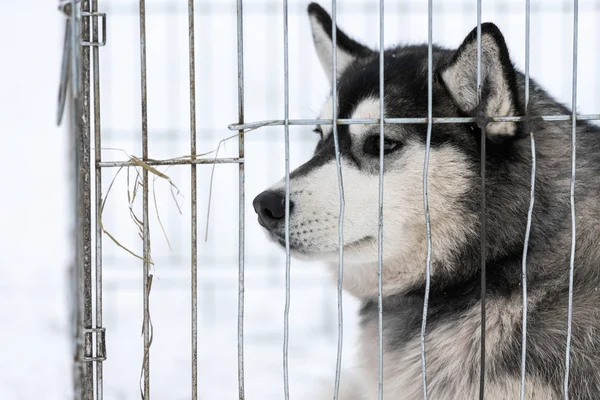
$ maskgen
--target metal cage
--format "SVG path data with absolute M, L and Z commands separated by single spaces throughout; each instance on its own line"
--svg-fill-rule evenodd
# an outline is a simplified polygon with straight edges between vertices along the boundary
M 210 288 L 203 281 L 202 265 L 218 262 L 237 265 L 224 279 L 234 284 L 237 295 L 237 371 L 239 400 L 245 398 L 245 286 L 247 254 L 245 218 L 248 153 L 245 148 L 250 131 L 259 130 L 283 134 L 284 161 L 286 182 L 286 208 L 289 212 L 290 132 L 295 126 L 319 124 L 333 125 L 340 199 L 338 235 L 342 244 L 344 207 L 343 170 L 339 155 L 337 126 L 345 124 L 371 124 L 379 126 L 382 140 L 386 124 L 426 124 L 428 133 L 426 158 L 423 170 L 425 216 L 428 242 L 426 298 L 421 328 L 421 350 L 423 397 L 427 398 L 427 353 L 425 336 L 430 276 L 431 236 L 429 224 L 427 185 L 430 141 L 432 124 L 478 123 L 474 118 L 432 118 L 432 45 L 435 19 L 447 12 L 463 12 L 478 28 L 478 97 L 481 93 L 481 30 L 482 0 L 435 4 L 429 0 L 426 7 L 413 1 L 368 1 L 342 5 L 347 13 L 367 11 L 379 21 L 377 34 L 381 56 L 386 42 L 385 18 L 404 13 L 408 18 L 417 14 L 427 18 L 428 68 L 428 115 L 417 118 L 384 118 L 384 76 L 383 59 L 380 55 L 380 117 L 375 119 L 337 119 L 335 105 L 331 121 L 296 117 L 290 112 L 290 43 L 289 15 L 302 15 L 306 4 L 298 1 L 232 2 L 206 2 L 200 1 L 153 3 L 110 2 L 102 0 L 63 0 L 59 7 L 66 17 L 62 75 L 60 88 L 58 122 L 64 118 L 72 137 L 74 158 L 73 195 L 76 200 L 75 256 L 71 270 L 74 396 L 78 399 L 103 399 L 106 381 L 103 367 L 111 355 L 111 328 L 103 317 L 103 307 L 109 300 L 102 297 L 107 291 L 116 296 L 115 283 L 104 285 L 107 263 L 122 263 L 123 256 L 141 268 L 142 317 L 142 343 L 138 360 L 141 365 L 140 394 L 143 399 L 150 399 L 151 346 L 155 328 L 151 316 L 150 295 L 156 274 L 153 265 L 165 261 L 153 255 L 149 230 L 165 230 L 157 209 L 156 218 L 151 214 L 153 205 L 159 208 L 152 188 L 157 178 L 167 182 L 167 189 L 178 191 L 166 171 L 172 167 L 186 170 L 186 176 L 180 179 L 189 190 L 189 231 L 177 236 L 175 241 L 189 243 L 189 249 L 178 248 L 177 253 L 188 253 L 176 262 L 187 266 L 179 269 L 176 288 L 183 290 L 181 282 L 187 283 L 190 328 L 189 335 L 189 387 L 192 400 L 198 398 L 199 317 L 199 300 Z M 525 25 L 525 48 L 526 105 L 529 99 L 532 6 L 534 13 L 554 12 L 572 15 L 571 49 L 572 80 L 564 92 L 570 91 L 573 112 L 569 115 L 498 117 L 490 121 L 572 121 L 572 168 L 571 191 L 572 245 L 571 249 L 568 334 L 565 346 L 566 372 L 564 378 L 564 398 L 568 399 L 569 360 L 576 228 L 574 201 L 577 120 L 600 120 L 600 114 L 577 113 L 579 0 L 542 3 L 525 0 L 494 4 L 496 14 L 521 18 Z M 149 69 L 158 64 L 157 58 L 149 59 L 147 53 L 153 33 L 146 25 L 148 13 L 174 16 L 172 31 L 164 41 L 169 48 L 185 38 L 172 33 L 187 23 L 187 81 L 181 84 L 177 67 L 167 72 L 177 76 L 177 84 L 189 87 L 189 106 L 183 107 L 180 102 L 181 93 L 168 92 L 176 85 L 167 85 L 165 97 L 178 104 L 169 111 L 181 123 L 180 109 L 187 109 L 187 126 L 152 128 L 148 97 Z M 234 17 L 236 36 L 228 42 L 237 49 L 229 49 L 236 60 L 237 84 L 237 112 L 231 107 L 230 133 L 237 143 L 235 150 L 222 150 L 227 155 L 205 154 L 199 147 L 199 134 L 220 146 L 226 126 L 204 125 L 213 107 L 204 95 L 215 68 L 211 63 L 214 48 L 206 44 L 211 38 L 203 34 L 198 42 L 198 19 L 207 24 L 216 14 Z M 250 55 L 244 33 L 254 33 L 248 23 L 248 13 L 253 16 L 267 15 L 280 21 L 282 51 L 270 49 L 269 58 L 282 57 L 283 109 L 282 117 L 250 119 L 247 112 L 248 75 L 245 71 L 245 61 Z M 211 191 L 199 191 L 198 186 L 212 178 L 216 163 L 233 165 L 227 183 L 238 192 L 229 209 L 237 208 L 237 247 L 224 257 L 214 250 L 200 251 L 202 237 L 198 221 L 205 206 L 210 207 Z M 121 244 L 115 232 L 125 229 L 118 218 L 102 218 L 113 184 L 121 170 L 127 171 L 127 197 L 141 191 L 141 204 L 131 199 L 127 212 L 135 219 L 142 246 L 133 250 Z M 110 90 L 111 99 L 115 98 L 114 90 L 101 85 L 101 70 L 104 82 L 109 82 L 106 73 L 110 73 L 123 97 L 139 92 L 139 115 L 128 129 L 107 127 L 100 112 L 111 106 L 99 97 Z M 136 50 L 123 44 L 125 35 L 133 36 L 130 22 L 138 22 L 139 86 L 114 75 L 114 65 L 101 63 L 100 55 L 115 42 L 124 54 Z M 289 213 L 286 213 L 285 296 L 283 330 L 283 398 L 290 398 L 288 349 L 289 345 L 292 275 L 289 244 Z M 337 324 L 323 328 L 336 338 L 335 399 L 339 389 L 344 329 L 342 284 L 344 248 L 340 244 L 337 292 L 337 304 L 323 320 L 330 321 L 337 311 Z M 379 399 L 383 398 L 383 362 L 381 277 L 383 244 L 383 143 L 381 139 L 380 155 L 378 240 L 379 312 Z M 524 399 L 527 310 L 527 244 L 523 256 L 523 323 L 521 395 Z M 482 340 L 481 363 L 485 364 L 485 215 L 481 212 L 482 257 L 481 328 Z M 535 132 L 531 132 L 531 195 L 526 236 L 528 242 L 535 194 L 536 159 Z M 187 147 L 179 143 L 168 151 L 149 145 L 152 137 L 164 144 L 187 137 Z M 105 146 L 105 141 L 114 143 L 124 137 L 139 142 L 125 150 Z M 333 28 L 333 104 L 336 105 L 336 32 Z M 600 11 L 600 2 L 581 3 L 586 12 L 597 16 Z M 281 264 L 282 258 L 257 254 L 265 264 Z M 129 268 L 124 273 L 130 282 L 139 281 L 139 270 Z M 196 61 L 200 57 L 203 61 L 203 82 L 199 85 Z M 338 13 L 337 2 L 332 0 L 331 9 L 335 28 Z M 485 369 L 481 368 L 480 398 L 484 398 Z M 311 148 L 311 140 L 298 139 L 303 151 Z M 485 158 L 485 125 L 482 129 L 481 156 Z M 133 56 L 117 66 L 119 70 L 131 68 L 127 61 L 137 58 Z M 174 53 L 160 68 L 166 68 L 179 54 Z M 114 398 L 128 398 L 126 394 L 113 390 Z M 482 185 L 485 185 L 485 163 L 481 164 Z M 123 18 L 113 33 L 113 19 Z M 134 178 L 134 189 L 130 191 L 130 169 Z M 482 211 L 485 207 L 485 190 L 482 190 Z M 200 107 L 210 108 L 198 118 Z M 599 90 L 589 97 L 600 100 Z M 139 219 L 132 208 L 142 209 Z M 205 163 L 213 169 L 199 170 Z M 592 64 L 598 69 L 600 60 L 596 59 Z M 108 227 L 108 222 L 117 226 L 115 231 Z M 282 108 L 272 108 L 271 112 L 279 113 Z M 313 285 L 315 280 L 308 279 L 306 285 Z M 110 242 L 111 252 L 104 249 Z

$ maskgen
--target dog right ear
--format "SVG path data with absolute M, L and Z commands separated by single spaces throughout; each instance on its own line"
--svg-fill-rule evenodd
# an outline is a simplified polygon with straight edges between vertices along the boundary
M 498 27 L 492 23 L 483 23 L 481 27 L 481 67 L 480 76 L 482 85 L 480 110 L 478 109 L 477 86 L 477 71 L 478 57 L 477 28 L 473 29 L 465 39 L 448 64 L 442 68 L 441 75 L 444 82 L 455 102 L 462 111 L 472 116 L 488 118 L 493 117 L 508 117 L 518 115 L 520 111 L 516 78 L 516 71 L 511 61 L 508 49 L 503 36 Z M 489 137 L 513 137 L 516 133 L 516 122 L 493 122 L 488 124 L 486 132 Z
M 308 12 L 310 19 L 315 47 L 322 66 L 331 84 L 332 81 L 333 48 L 332 29 L 332 20 L 329 14 L 319 5 L 315 3 L 311 3 L 308 7 Z M 338 78 L 348 66 L 356 59 L 366 57 L 372 54 L 372 50 L 348 37 L 343 31 L 336 27 L 337 45 L 337 57 L 336 70 Z

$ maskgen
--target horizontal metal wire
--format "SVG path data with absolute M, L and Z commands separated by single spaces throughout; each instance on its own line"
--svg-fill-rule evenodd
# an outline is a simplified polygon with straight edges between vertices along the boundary
M 238 164 L 246 162 L 243 158 L 214 158 L 212 159 L 179 159 L 157 160 L 144 160 L 144 163 L 151 166 L 172 165 L 215 164 Z M 554 122 L 573 121 L 573 115 L 543 115 L 541 116 L 522 116 L 500 117 L 490 117 L 488 122 L 522 122 L 526 121 L 533 122 L 537 121 Z M 227 129 L 237 131 L 252 130 L 269 126 L 285 126 L 285 120 L 266 120 L 239 124 L 230 124 Z M 436 117 L 432 119 L 432 124 L 450 124 L 473 123 L 477 122 L 476 118 L 468 117 Z M 384 124 L 428 124 L 428 117 L 422 118 L 384 118 Z M 333 119 L 289 119 L 289 125 L 333 125 Z M 374 125 L 380 125 L 380 119 L 376 118 L 364 119 L 358 119 L 338 119 L 336 124 L 341 125 L 363 124 Z M 137 164 L 132 161 L 106 161 L 99 163 L 99 168 L 136 166 Z M 600 114 L 581 114 L 574 118 L 578 121 L 600 121 Z
M 205 15 L 230 15 L 235 12 L 235 4 L 219 0 L 198 3 L 195 9 L 195 13 Z M 282 7 L 279 2 L 251 1 L 244 1 L 244 14 L 251 15 L 280 15 Z M 375 2 L 366 4 L 362 1 L 345 1 L 340 4 L 340 10 L 345 13 L 379 15 L 379 5 Z M 156 2 L 147 5 L 146 14 L 159 14 L 163 15 L 182 14 L 188 11 L 186 5 L 172 2 Z M 427 12 L 426 6 L 416 2 L 391 2 L 386 7 L 386 13 L 422 14 Z M 437 12 L 445 11 L 456 14 L 462 14 L 475 10 L 476 5 L 462 0 L 439 2 L 436 6 Z M 531 11 L 537 13 L 550 13 L 563 12 L 566 6 L 572 3 L 568 0 L 554 2 L 547 1 L 531 4 Z M 138 13 L 135 4 L 121 1 L 110 1 L 105 5 L 104 9 L 110 8 L 111 15 L 119 14 Z M 522 13 L 522 5 L 518 2 L 504 2 L 502 6 L 502 12 L 506 14 Z M 600 2 L 593 0 L 581 2 L 579 7 L 581 11 L 592 11 L 600 9 Z M 306 3 L 302 2 L 289 4 L 289 14 L 304 14 L 306 10 Z
M 182 165 L 209 164 L 239 164 L 245 162 L 244 158 L 215 158 L 211 159 L 178 159 L 156 160 L 143 160 L 144 164 L 151 166 L 159 166 Z M 139 166 L 138 163 L 131 161 L 107 161 L 99 163 L 100 168 L 117 167 Z
M 214 158 L 212 159 L 179 159 L 157 160 L 144 160 L 144 163 L 151 166 L 172 165 L 215 164 L 237 164 L 246 162 L 243 158 Z M 522 122 L 526 121 L 533 122 L 537 121 L 554 122 L 573 121 L 573 115 L 543 115 L 541 116 L 522 116 L 500 117 L 490 117 L 488 122 Z M 269 126 L 285 126 L 285 120 L 266 120 L 240 124 L 229 124 L 228 129 L 237 131 L 252 130 Z M 473 123 L 477 122 L 476 118 L 468 117 L 436 117 L 432 119 L 432 124 L 450 124 Z M 384 118 L 384 124 L 428 124 L 428 117 L 422 118 Z M 333 119 L 289 119 L 289 125 L 333 125 Z M 336 124 L 341 125 L 361 124 L 376 125 L 380 125 L 380 119 L 376 118 L 368 119 L 338 119 Z M 137 164 L 132 161 L 106 161 L 99 163 L 99 168 L 136 166 Z M 600 120 L 600 114 L 582 114 L 574 118 L 578 121 L 591 121 Z
M 553 122 L 564 121 L 570 121 L 573 119 L 572 115 L 545 115 L 539 116 L 528 116 L 490 117 L 488 122 L 521 122 L 526 121 L 530 122 L 541 121 Z M 228 126 L 228 130 L 246 130 L 255 129 L 268 126 L 284 126 L 284 120 L 265 120 L 240 124 L 232 124 Z M 433 117 L 432 124 L 473 123 L 477 122 L 477 118 L 468 117 Z M 384 118 L 385 124 L 428 124 L 428 117 L 417 118 Z M 289 119 L 289 125 L 333 125 L 333 119 Z M 366 124 L 378 125 L 381 121 L 375 117 L 370 119 L 337 119 L 337 125 Z M 600 120 L 600 114 L 581 114 L 576 117 L 576 121 L 585 121 Z

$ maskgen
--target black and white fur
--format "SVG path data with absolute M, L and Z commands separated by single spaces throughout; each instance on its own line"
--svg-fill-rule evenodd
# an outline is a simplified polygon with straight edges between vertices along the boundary
M 432 237 L 431 289 L 427 330 L 428 394 L 433 399 L 461 400 L 478 398 L 480 359 L 480 127 L 486 127 L 487 267 L 486 400 L 519 399 L 522 323 L 521 267 L 530 190 L 531 158 L 529 128 L 535 133 L 537 161 L 536 194 L 527 264 L 528 301 L 526 399 L 561 399 L 565 357 L 571 228 L 570 222 L 571 122 L 489 122 L 489 117 L 524 115 L 524 75 L 513 67 L 502 33 L 493 23 L 482 24 L 482 99 L 478 109 L 476 83 L 477 59 L 476 29 L 471 32 L 457 50 L 433 48 L 433 117 L 476 116 L 478 124 L 437 124 L 433 125 L 428 187 Z M 383 284 L 384 396 L 390 399 L 421 399 L 422 393 L 419 332 L 424 299 L 426 240 L 422 177 L 425 149 L 426 125 L 387 125 L 385 133 Z M 339 125 L 338 129 L 345 190 L 344 249 L 344 289 L 362 300 L 359 369 L 342 378 L 340 400 L 370 400 L 377 398 L 377 264 L 379 125 Z M 569 390 L 571 399 L 586 400 L 600 399 L 600 240 L 600 128 L 586 122 L 577 122 L 576 236 L 572 345 Z M 316 127 L 321 139 L 312 158 L 291 174 L 290 245 L 293 256 L 326 261 L 337 276 L 339 199 L 332 126 Z M 379 54 L 337 30 L 338 118 L 379 118 Z M 400 46 L 385 51 L 385 117 L 423 117 L 427 115 L 427 46 Z M 283 179 L 253 201 L 259 220 L 273 240 L 284 246 L 284 183 Z M 332 60 L 331 18 L 319 5 L 311 4 L 308 9 L 316 49 L 326 74 L 330 77 Z M 532 79 L 528 112 L 532 115 L 568 114 L 572 111 L 556 102 Z M 323 106 L 320 118 L 331 118 L 331 98 Z M 333 398 L 331 389 L 323 398 Z

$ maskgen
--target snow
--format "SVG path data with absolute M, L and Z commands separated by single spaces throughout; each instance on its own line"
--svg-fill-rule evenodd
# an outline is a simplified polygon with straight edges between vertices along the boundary
M 4 2 L 0 14 L 0 131 L 4 140 L 0 147 L 3 189 L 0 198 L 0 331 L 0 399 L 70 399 L 71 379 L 67 268 L 71 258 L 70 153 L 65 129 L 54 126 L 64 20 L 53 1 L 34 0 L 26 2 Z M 232 399 L 237 394 L 237 328 L 238 174 L 236 165 L 219 165 L 215 170 L 207 243 L 204 239 L 211 166 L 198 166 L 199 294 L 198 388 L 202 399 Z M 245 386 L 248 399 L 281 399 L 283 391 L 283 324 L 285 259 L 281 251 L 266 240 L 255 221 L 250 203 L 255 195 L 284 174 L 283 127 L 269 127 L 246 134 L 246 204 Z M 189 399 L 191 391 L 190 272 L 190 167 L 163 168 L 180 190 L 181 215 L 164 180 L 154 182 L 159 212 L 173 250 L 167 246 L 152 203 L 150 220 L 154 259 L 151 307 L 154 337 L 151 353 L 151 392 L 156 399 Z M 187 2 L 182 0 L 148 1 L 147 31 L 150 155 L 156 159 L 189 154 L 189 114 Z M 121 149 L 140 156 L 140 85 L 137 1 L 100 1 L 100 9 L 108 14 L 108 45 L 101 49 L 103 159 L 124 159 Z M 335 283 L 321 266 L 292 260 L 289 365 L 292 398 L 301 398 L 317 383 L 333 384 L 337 337 L 337 309 Z M 234 1 L 196 2 L 196 27 L 198 152 L 214 150 L 220 140 L 232 135 L 226 125 L 237 121 L 236 23 Z M 105 399 L 138 399 L 142 351 L 142 264 L 104 237 L 104 313 L 108 358 L 105 364 Z M 283 118 L 283 26 L 281 2 L 258 0 L 245 2 L 245 121 Z M 571 99 L 572 8 L 557 0 L 533 0 L 531 27 L 531 75 L 567 105 Z M 313 118 L 327 92 L 327 82 L 312 48 L 304 1 L 290 1 L 290 117 Z M 580 2 L 579 55 L 579 112 L 597 113 L 600 100 L 598 41 L 598 9 L 589 2 Z M 426 40 L 427 3 L 413 0 L 404 2 L 386 2 L 385 43 L 414 43 Z M 455 47 L 476 24 L 475 2 L 440 1 L 435 1 L 434 38 L 437 43 Z M 517 66 L 524 68 L 524 1 L 485 1 L 483 20 L 496 22 L 503 30 Z M 105 228 L 138 254 L 142 248 L 134 225 L 128 215 L 126 171 L 122 171 L 115 181 L 104 214 Z M 377 3 L 339 1 L 338 22 L 354 37 L 374 47 L 379 43 Z M 292 168 L 307 160 L 317 139 L 308 127 L 290 128 Z M 356 300 L 344 297 L 344 364 L 353 364 L 353 344 L 357 335 Z M 236 156 L 236 139 L 226 143 L 219 156 Z M 105 193 L 117 169 L 105 169 L 103 175 Z

